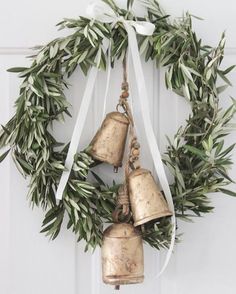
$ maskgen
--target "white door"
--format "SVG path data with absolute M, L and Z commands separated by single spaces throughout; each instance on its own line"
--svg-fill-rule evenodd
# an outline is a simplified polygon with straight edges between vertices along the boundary
M 84 243 L 77 244 L 72 233 L 63 228 L 58 238 L 52 242 L 39 233 L 43 214 L 38 210 L 31 211 L 26 200 L 27 182 L 19 174 L 9 157 L 0 167 L 0 238 L 0 294 L 76 294 L 80 293 L 103 294 L 114 292 L 112 288 L 101 283 L 99 249 L 93 254 L 83 252 Z M 133 290 L 137 293 L 184 294 L 219 294 L 223 293 L 232 294 L 236 293 L 236 233 L 236 199 L 220 195 L 211 195 L 215 209 L 215 213 L 196 220 L 192 224 L 179 222 L 179 231 L 184 233 L 181 243 L 175 247 L 175 252 L 168 268 L 159 280 L 153 279 L 159 268 L 163 256 L 146 246 L 145 251 L 146 283 L 139 285 L 122 287 L 119 293 L 129 293 Z M 23 66 L 30 63 L 24 57 L 32 52 L 26 48 L 47 42 L 59 35 L 54 25 L 64 17 L 77 17 L 85 12 L 87 0 L 49 1 L 11 0 L 5 1 L 1 0 L 0 21 L 0 102 L 0 124 L 5 123 L 14 112 L 13 105 L 17 96 L 20 82 L 16 76 L 5 71 L 8 67 Z M 178 1 L 162 0 L 161 3 L 166 11 L 174 16 L 181 16 L 183 11 L 189 11 L 193 14 L 204 18 L 206 21 L 194 21 L 194 25 L 199 36 L 208 44 L 216 45 L 222 31 L 226 29 L 227 37 L 227 45 L 225 57 L 225 65 L 236 64 L 236 48 L 235 25 L 236 5 L 234 0 L 217 1 L 182 0 Z M 162 71 L 158 72 L 152 64 L 144 64 L 145 75 L 147 79 L 153 121 L 162 150 L 166 147 L 165 134 L 172 135 L 187 116 L 188 108 L 181 99 L 165 89 Z M 80 147 L 86 146 L 100 122 L 102 107 L 98 99 L 104 95 L 105 77 L 102 73 L 97 84 L 93 102 L 87 121 L 87 127 Z M 85 79 L 79 71 L 71 79 L 72 88 L 67 94 L 74 107 L 73 114 L 77 113 Z M 119 95 L 121 76 L 120 64 L 113 70 L 107 109 L 112 110 Z M 55 130 L 62 140 L 69 140 L 74 120 L 70 118 L 65 126 Z M 235 86 L 223 95 L 222 104 L 226 106 L 229 102 L 229 95 L 236 96 L 236 73 L 232 73 L 231 78 Z M 144 146 L 145 163 L 147 167 L 153 167 L 143 140 L 140 141 Z M 138 112 L 135 102 L 136 89 L 132 88 L 134 111 Z M 227 143 L 236 142 L 236 134 L 230 134 Z M 230 174 L 235 178 L 236 168 L 236 154 L 234 153 L 235 166 Z M 173 116 L 168 115 L 170 107 L 176 111 Z M 140 138 L 143 138 L 142 129 L 140 125 Z

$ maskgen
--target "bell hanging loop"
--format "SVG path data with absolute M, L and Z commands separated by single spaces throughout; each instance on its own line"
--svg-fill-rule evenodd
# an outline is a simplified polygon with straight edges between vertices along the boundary
M 117 198 L 116 208 L 112 214 L 113 220 L 115 223 L 124 222 L 129 222 L 131 218 L 130 205 L 128 190 L 126 184 L 122 184 L 124 185 L 121 185 L 118 191 Z

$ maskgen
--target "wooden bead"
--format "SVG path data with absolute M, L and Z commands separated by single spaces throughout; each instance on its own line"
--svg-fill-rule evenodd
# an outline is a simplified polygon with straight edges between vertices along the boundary
M 136 141 L 133 145 L 133 146 L 135 149 L 139 149 L 140 148 L 140 144 L 137 142 Z
M 128 90 L 129 86 L 127 82 L 123 82 L 122 85 L 122 90 Z
M 123 92 L 121 96 L 123 97 L 121 98 L 128 98 L 129 97 L 129 93 L 125 91 L 126 92 Z
M 140 153 L 139 149 L 133 149 L 132 151 L 132 155 L 136 157 L 140 155 Z

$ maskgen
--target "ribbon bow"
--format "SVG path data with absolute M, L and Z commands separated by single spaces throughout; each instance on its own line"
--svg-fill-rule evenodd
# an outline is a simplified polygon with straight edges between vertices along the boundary
M 95 1 L 97 2 L 90 3 L 88 7 L 87 8 L 87 13 L 89 17 L 98 21 L 105 23 L 113 23 L 114 25 L 119 22 L 123 23 L 125 25 L 129 25 L 135 28 L 137 33 L 141 35 L 151 36 L 153 33 L 155 29 L 155 25 L 149 22 L 145 21 L 139 21 L 127 20 L 122 16 L 118 15 L 112 10 L 110 6 L 105 3 L 101 1 Z
M 171 242 L 162 268 L 156 277 L 159 277 L 163 273 L 169 262 L 174 245 L 175 239 L 175 228 L 176 224 L 174 206 L 171 193 L 158 146 L 156 140 L 150 116 L 149 106 L 144 74 L 142 68 L 136 36 L 136 32 L 139 34 L 149 36 L 153 34 L 155 27 L 152 23 L 145 21 L 139 21 L 127 20 L 113 11 L 109 5 L 101 1 L 97 1 L 90 4 L 87 9 L 87 13 L 91 18 L 104 23 L 112 23 L 114 25 L 120 22 L 124 25 L 128 35 L 128 42 L 133 62 L 134 70 L 137 83 L 139 101 L 141 106 L 141 110 L 144 128 L 149 148 L 160 183 L 165 195 L 169 208 L 173 214 L 171 218 L 172 228 L 172 233 Z M 71 140 L 65 164 L 66 170 L 64 170 L 60 180 L 56 194 L 56 199 L 62 199 L 63 193 L 70 175 L 74 160 L 74 156 L 77 150 L 87 114 L 92 95 L 97 75 L 98 69 L 97 67 L 92 67 L 89 74 L 85 90 Z

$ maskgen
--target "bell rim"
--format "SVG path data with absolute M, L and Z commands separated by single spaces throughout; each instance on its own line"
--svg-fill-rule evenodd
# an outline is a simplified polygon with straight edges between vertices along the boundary
M 139 220 L 134 222 L 134 227 L 136 227 L 143 224 L 155 219 L 157 219 L 168 216 L 172 216 L 174 214 L 169 210 L 165 210 L 159 213 L 156 213 L 149 216 L 143 218 Z
M 144 275 L 136 276 L 129 276 L 123 275 L 125 276 L 117 276 L 119 277 L 109 276 L 103 277 L 103 281 L 105 284 L 114 285 L 118 285 L 135 284 L 142 283 L 144 280 Z
M 107 158 L 101 156 L 96 154 L 97 153 L 93 151 L 95 150 L 92 150 L 89 152 L 91 156 L 95 159 L 105 163 L 107 163 L 116 167 L 122 167 L 122 162 L 116 162 L 107 160 Z

